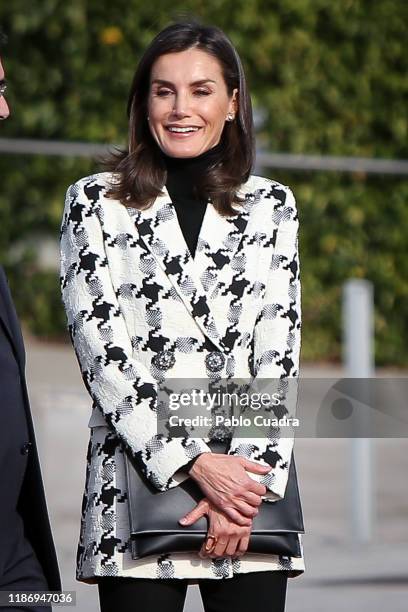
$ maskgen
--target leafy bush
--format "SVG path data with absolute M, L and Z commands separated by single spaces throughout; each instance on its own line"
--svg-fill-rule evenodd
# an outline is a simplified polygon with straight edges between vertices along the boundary
M 244 63 L 255 107 L 266 110 L 266 119 L 257 139 L 264 149 L 282 152 L 398 158 L 408 158 L 406 98 L 408 4 L 402 0 L 344 0 L 337 2 L 326 0 L 186 0 L 184 10 L 224 29 L 237 47 Z M 151 38 L 177 14 L 170 0 L 157 0 L 154 5 L 136 0 L 88 2 L 81 0 L 15 0 L 0 6 L 0 22 L 10 38 L 3 55 L 10 83 L 11 118 L 1 126 L 3 136 L 107 142 L 125 142 L 127 125 L 125 111 L 128 89 L 138 59 Z M 290 185 L 296 194 L 301 222 L 301 248 L 303 312 L 303 359 L 339 359 L 341 344 L 340 313 L 342 284 L 349 276 L 369 278 L 375 285 L 376 363 L 408 365 L 406 236 L 408 232 L 407 178 L 325 172 L 308 173 L 265 170 L 261 173 Z M 57 236 L 65 190 L 72 181 L 99 168 L 91 160 L 18 156 L 1 156 L 0 163 L 2 182 L 0 192 L 0 255 L 9 271 L 19 311 L 35 333 L 50 335 L 64 333 L 55 273 L 35 271 L 35 260 L 27 267 L 24 254 L 16 255 L 15 243 L 22 243 L 34 233 Z

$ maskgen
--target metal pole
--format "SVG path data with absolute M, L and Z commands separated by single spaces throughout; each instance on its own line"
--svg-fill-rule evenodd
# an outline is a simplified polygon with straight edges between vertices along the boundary
M 373 287 L 370 281 L 359 279 L 350 279 L 344 284 L 343 301 L 343 359 L 347 377 L 368 379 L 374 375 L 373 342 Z M 360 544 L 370 541 L 372 534 L 374 509 L 372 455 L 372 447 L 370 438 L 361 438 L 353 437 L 350 442 L 351 446 L 351 462 L 348 467 L 351 480 L 351 497 L 350 502 L 352 534 L 354 541 Z
M 336 171 L 357 173 L 408 175 L 408 159 L 382 159 L 354 157 L 326 156 L 280 153 L 271 153 L 258 148 L 256 155 L 257 159 L 254 174 L 258 173 L 260 168 L 273 169 L 281 169 L 305 171 Z M 94 158 L 107 155 L 109 150 L 119 145 L 87 142 L 56 141 L 32 139 L 0 138 L 0 154 L 14 154 L 41 155 Z

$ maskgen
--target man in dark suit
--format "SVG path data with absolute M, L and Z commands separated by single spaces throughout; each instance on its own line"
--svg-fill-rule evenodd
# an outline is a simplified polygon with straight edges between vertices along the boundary
M 38 591 L 61 590 L 61 585 L 55 550 L 51 532 L 35 439 L 25 379 L 25 353 L 22 335 L 4 271 L 0 265 L 0 478 L 0 591 Z M 0 118 L 5 118 L 10 114 L 5 97 L 5 76 L 0 57 Z M 4 607 L 0 605 L 0 610 L 49 610 L 49 607 Z

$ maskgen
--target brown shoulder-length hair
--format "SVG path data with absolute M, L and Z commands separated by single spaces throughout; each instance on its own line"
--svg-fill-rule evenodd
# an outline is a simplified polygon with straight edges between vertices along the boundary
M 231 204 L 242 204 L 243 200 L 236 193 L 242 183 L 247 181 L 251 172 L 255 151 L 255 142 L 251 101 L 241 61 L 232 43 L 222 30 L 215 26 L 204 25 L 191 18 L 184 21 L 178 21 L 164 28 L 152 41 L 145 51 L 137 67 L 130 90 L 127 109 L 129 119 L 128 150 L 115 150 L 105 160 L 105 167 L 115 173 L 108 195 L 121 201 L 125 206 L 143 209 L 150 206 L 156 197 L 161 194 L 167 178 L 166 167 L 160 148 L 151 134 L 147 119 L 147 99 L 149 95 L 151 68 L 160 55 L 195 48 L 208 52 L 219 61 L 229 97 L 233 94 L 234 87 L 238 89 L 238 108 L 233 121 L 226 121 L 221 137 L 219 157 L 199 180 L 196 187 L 202 197 L 210 199 L 221 215 L 228 216 L 237 214 Z

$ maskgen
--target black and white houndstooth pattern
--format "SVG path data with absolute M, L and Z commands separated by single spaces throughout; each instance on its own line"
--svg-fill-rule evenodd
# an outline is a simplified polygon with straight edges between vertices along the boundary
M 102 173 L 83 178 L 68 188 L 61 230 L 61 288 L 70 333 L 85 384 L 93 401 L 91 428 L 77 565 L 77 579 L 86 580 L 101 575 L 145 577 L 206 578 L 230 577 L 240 572 L 286 569 L 292 577 L 304 572 L 304 559 L 246 553 L 241 559 L 201 560 L 198 555 L 179 553 L 133 561 L 128 548 L 129 530 L 123 455 L 124 449 L 132 454 L 151 483 L 162 492 L 179 484 L 188 476 L 181 467 L 204 450 L 209 453 L 208 438 L 167 438 L 157 434 L 158 386 L 169 378 L 248 379 L 285 379 L 298 377 L 301 323 L 301 302 L 298 248 L 298 218 L 294 196 L 288 187 L 263 177 L 252 175 L 239 191 L 246 204 L 231 218 L 222 217 L 209 202 L 201 227 L 195 259 L 191 257 L 166 187 L 149 210 L 130 209 L 104 195 L 114 175 Z M 294 438 L 276 436 L 247 439 L 235 429 L 229 453 L 276 465 L 267 476 L 249 475 L 267 485 L 266 502 L 284 496 Z

